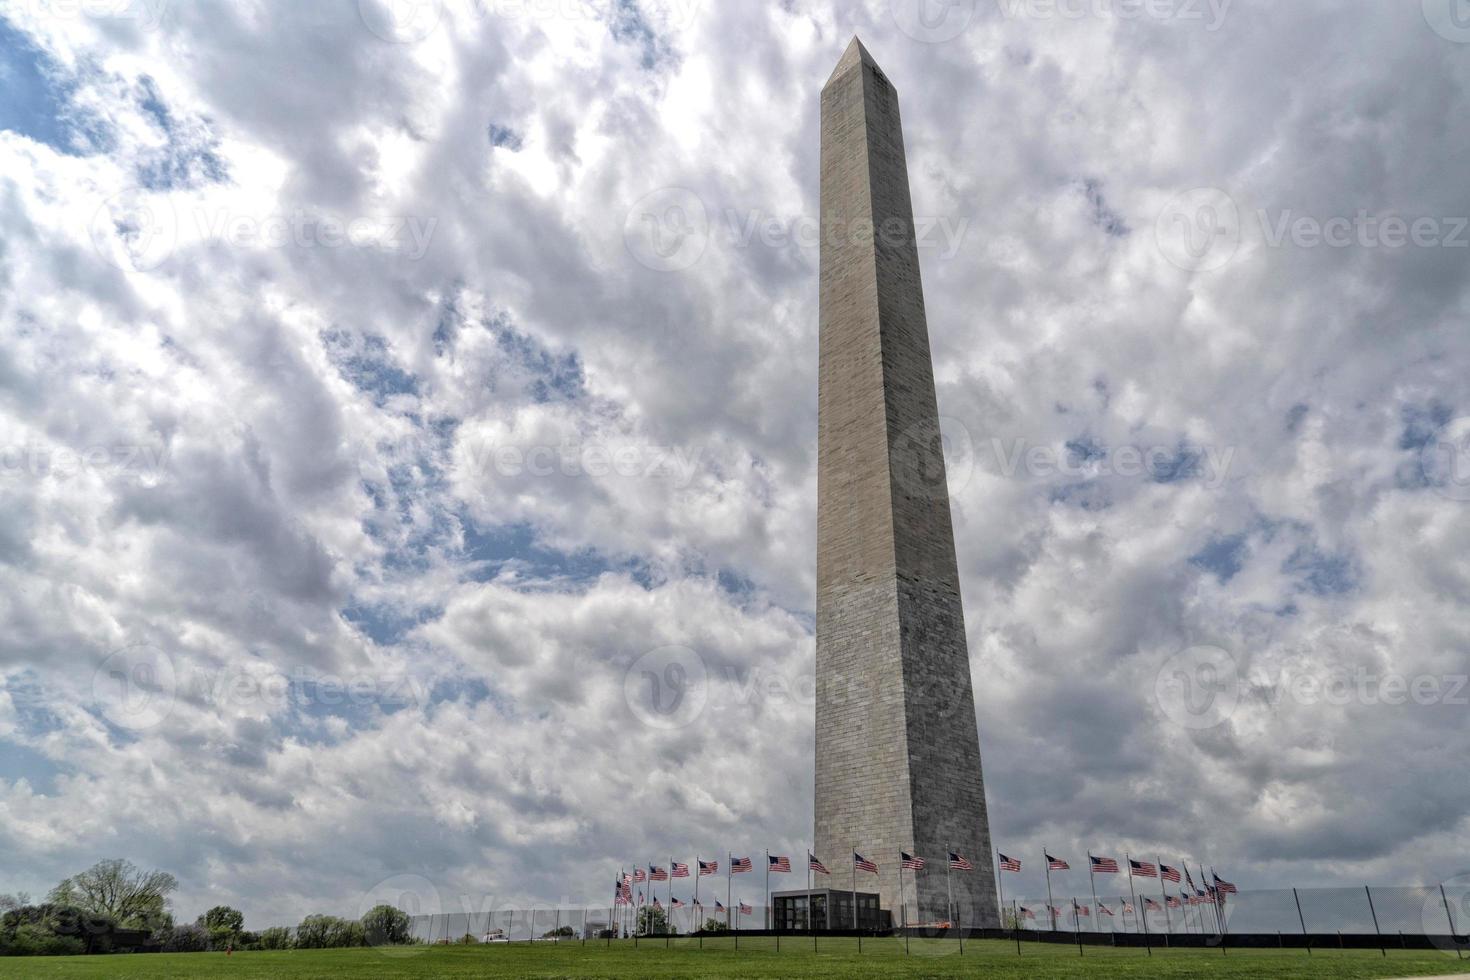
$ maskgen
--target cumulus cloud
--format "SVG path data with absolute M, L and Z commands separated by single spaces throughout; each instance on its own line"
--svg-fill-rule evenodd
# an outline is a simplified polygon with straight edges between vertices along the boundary
M 1465 751 L 1467 538 L 1463 476 L 1450 457 L 1470 402 L 1464 373 L 1467 41 L 1411 3 L 1167 4 L 1127 17 L 1105 4 L 960 3 L 937 29 L 899 2 L 802 8 L 665 2 L 504 6 L 447 0 L 418 23 L 362 5 L 140 4 L 113 13 L 17 3 L 0 20 L 0 70 L 21 95 L 0 119 L 0 771 L 7 886 L 36 892 L 101 857 L 119 855 L 176 872 L 183 911 L 230 899 L 257 925 L 348 911 L 381 880 L 420 874 L 442 894 L 514 903 L 597 900 L 619 864 L 673 852 L 802 847 L 810 827 L 816 403 L 817 90 L 856 31 L 900 89 L 916 213 L 934 232 L 922 252 L 994 834 L 1006 851 L 1129 847 L 1207 861 L 1254 885 L 1433 878 L 1466 832 L 1464 781 L 1444 778 Z M 1224 652 L 1220 718 L 1160 694 L 1200 647 Z M 1392 677 L 1441 685 L 1395 704 Z

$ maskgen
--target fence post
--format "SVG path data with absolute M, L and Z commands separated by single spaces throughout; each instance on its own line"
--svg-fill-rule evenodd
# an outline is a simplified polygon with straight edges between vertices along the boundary
M 1022 955 L 1022 950 L 1019 925 L 1018 907 L 1014 899 L 1013 902 L 1013 934 L 1015 939 L 1018 957 Z
M 1455 946 L 1457 954 L 1457 958 L 1463 959 L 1463 952 L 1460 945 L 1458 935 L 1443 884 L 1441 883 L 1440 888 L 1442 899 L 1449 923 L 1450 927 L 1450 937 Z
M 1310 957 L 1312 954 L 1310 940 L 1306 928 L 1298 891 L 1294 886 L 1293 893 L 1308 954 Z
M 1365 885 L 1365 890 L 1373 919 L 1375 927 L 1375 931 L 1379 939 L 1381 952 L 1384 958 L 1386 958 L 1386 945 L 1383 941 L 1381 930 L 1376 915 L 1376 909 L 1372 900 L 1371 893 L 1371 887 Z
M 1340 954 L 1345 957 L 1345 949 L 1341 930 L 1338 931 Z

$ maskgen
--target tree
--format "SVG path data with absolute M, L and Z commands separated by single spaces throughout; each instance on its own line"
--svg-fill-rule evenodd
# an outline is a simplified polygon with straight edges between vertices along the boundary
M 126 928 L 154 928 L 167 912 L 168 895 L 178 887 L 177 879 L 166 871 L 145 872 L 124 859 L 111 859 L 99 862 L 91 868 L 59 883 L 52 891 L 49 899 L 52 903 L 74 906 L 93 913 L 106 916 Z
M 729 930 L 728 924 L 715 918 L 711 917 L 701 926 L 699 931 L 707 933 L 721 932 L 725 932 Z
M 542 937 L 547 939 L 556 938 L 571 938 L 575 937 L 575 931 L 571 925 L 563 925 L 543 933 Z
M 211 945 L 216 948 L 236 944 L 243 929 L 243 913 L 228 906 L 219 905 L 212 908 L 199 918 L 198 925 L 206 930 L 210 938 Z
M 334 948 L 366 945 L 364 929 L 360 923 L 328 915 L 311 915 L 302 920 L 296 931 L 295 947 L 299 949 Z
M 292 948 L 293 944 L 290 930 L 284 927 L 271 927 L 264 930 L 259 934 L 258 945 L 262 950 L 283 950 Z
M 639 932 L 645 935 L 660 934 L 667 930 L 667 917 L 663 908 L 646 905 L 639 909 L 637 919 L 637 925 Z
M 163 947 L 164 952 L 203 952 L 210 949 L 209 934 L 201 925 L 185 925 L 177 926 L 165 941 Z
M 391 905 L 381 904 L 369 910 L 360 920 L 368 945 L 376 946 L 385 945 L 402 945 L 412 942 L 410 917 L 403 911 Z

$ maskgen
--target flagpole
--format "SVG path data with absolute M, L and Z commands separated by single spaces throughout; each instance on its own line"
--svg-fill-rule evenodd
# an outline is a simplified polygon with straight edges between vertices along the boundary
M 1172 933 L 1172 923 L 1168 906 L 1168 898 L 1167 889 L 1164 883 L 1164 865 L 1162 861 L 1161 856 L 1156 854 L 1156 859 L 1158 862 L 1158 871 L 1161 888 L 1161 896 L 1164 900 L 1164 909 L 1166 917 L 1166 947 L 1170 941 L 1169 937 Z
M 813 914 L 812 875 L 812 862 L 814 855 L 813 850 L 809 848 L 808 853 L 808 886 L 806 899 L 807 903 L 806 912 L 806 921 L 809 929 L 813 932 L 814 946 L 814 953 L 816 949 L 816 931 Z
M 898 863 L 898 874 L 900 881 L 900 889 L 901 897 L 900 901 L 901 911 L 901 925 L 903 930 L 905 943 L 905 953 L 908 954 L 909 948 L 909 939 L 907 923 L 907 909 L 903 878 L 903 859 L 901 851 L 900 859 Z
M 1044 844 L 1044 859 L 1048 898 L 1048 911 L 1051 922 L 1051 932 L 1057 932 L 1056 917 L 1050 880 L 1050 864 L 1049 849 Z
M 735 854 L 725 854 L 725 929 L 731 928 L 731 896 L 735 888 Z
M 766 926 L 769 930 L 772 925 L 772 919 L 770 905 L 770 861 L 769 850 L 765 850 L 766 858 L 766 869 L 765 880 L 766 902 L 765 919 L 766 917 Z
M 851 861 L 852 863 L 852 891 L 851 895 L 852 903 L 852 918 L 854 931 L 858 930 L 858 919 L 856 897 L 856 888 L 855 884 L 857 852 L 855 850 L 855 845 L 853 845 Z
M 949 845 L 946 845 L 946 877 L 948 918 L 952 928 L 956 918 L 952 887 L 952 871 L 951 862 L 949 858 L 950 851 Z
M 994 862 L 996 869 L 996 879 L 998 894 L 998 901 L 997 905 L 998 909 L 1003 909 L 1004 904 L 1003 897 L 1003 876 L 1004 872 L 1000 866 L 1000 852 L 995 851 L 994 856 Z
M 694 909 L 699 910 L 699 881 L 702 876 L 702 861 L 696 854 L 696 866 L 694 870 L 695 879 L 694 886 Z
M 1090 848 L 1088 852 L 1089 866 L 1089 877 L 1094 906 L 1098 905 L 1097 895 L 1095 885 L 1093 858 Z M 1101 913 L 1099 911 L 1098 916 L 1098 931 L 1100 931 L 1101 922 L 1100 924 Z
M 1134 907 L 1135 915 L 1142 928 L 1146 928 L 1146 924 L 1142 924 L 1142 917 L 1143 913 L 1140 909 L 1134 884 L 1131 871 L 1132 863 L 1131 855 L 1125 852 L 1125 860 L 1127 863 L 1130 888 L 1130 893 Z

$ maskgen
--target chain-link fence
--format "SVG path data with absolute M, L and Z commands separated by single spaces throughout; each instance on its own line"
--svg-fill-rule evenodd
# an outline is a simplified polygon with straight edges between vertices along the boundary
M 1199 942 L 1249 945 L 1254 941 L 1298 945 L 1367 944 L 1466 949 L 1470 918 L 1470 879 L 1452 886 L 1258 890 L 1223 896 L 1219 904 L 1181 891 L 1005 897 L 1000 923 L 940 922 L 914 933 L 1042 939 L 1081 935 L 1092 941 L 1127 941 L 1134 936 L 1168 942 L 1175 937 L 1196 937 Z M 681 904 L 677 907 L 552 908 L 449 913 L 412 916 L 412 934 L 417 941 L 429 943 L 477 943 L 559 941 L 792 932 L 811 935 L 806 929 L 784 929 L 762 905 Z

